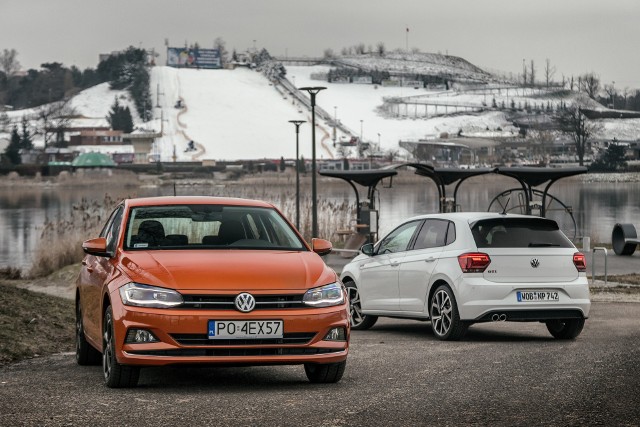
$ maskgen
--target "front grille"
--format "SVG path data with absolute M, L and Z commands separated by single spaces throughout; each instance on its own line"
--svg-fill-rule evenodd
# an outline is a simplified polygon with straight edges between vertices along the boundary
M 201 309 L 214 310 L 235 310 L 235 295 L 183 295 L 184 303 L 175 308 Z M 254 295 L 256 302 L 255 310 L 274 309 L 291 309 L 308 307 L 302 303 L 303 294 L 297 294 L 295 295 Z
M 207 334 L 171 334 L 170 336 L 177 342 L 182 345 L 189 346 L 243 346 L 256 345 L 307 344 L 316 334 L 316 332 L 304 332 L 300 333 L 285 333 L 282 338 L 258 339 L 209 339 Z
M 253 348 L 247 349 L 240 348 L 236 349 L 202 348 L 204 349 L 187 349 L 165 350 L 153 350 L 129 351 L 127 352 L 134 355 L 153 356 L 190 357 L 218 357 L 265 356 L 311 355 L 334 353 L 345 351 L 343 348 L 261 348 L 257 349 Z

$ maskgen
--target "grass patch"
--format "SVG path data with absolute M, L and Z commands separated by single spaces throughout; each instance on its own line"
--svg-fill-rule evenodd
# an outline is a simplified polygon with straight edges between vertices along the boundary
M 38 356 L 74 350 L 75 323 L 74 302 L 69 300 L 17 288 L 16 283 L 0 281 L 0 365 Z

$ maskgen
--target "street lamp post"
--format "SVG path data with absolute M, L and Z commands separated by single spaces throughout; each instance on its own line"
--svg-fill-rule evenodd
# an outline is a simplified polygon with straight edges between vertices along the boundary
M 335 146 L 337 139 L 337 106 L 334 106 L 334 114 L 333 133 L 333 138 L 334 146 Z
M 326 87 L 316 87 L 303 87 L 298 90 L 303 90 L 308 92 L 310 96 L 311 109 L 312 115 L 312 238 L 318 237 L 317 207 L 317 195 L 316 172 L 316 147 L 315 124 L 315 105 L 316 95 L 322 90 L 326 89 Z
M 300 193 L 299 170 L 299 128 L 301 124 L 307 122 L 303 120 L 290 120 L 289 122 L 295 124 L 296 138 L 296 160 L 295 164 L 296 176 L 296 229 L 300 230 Z

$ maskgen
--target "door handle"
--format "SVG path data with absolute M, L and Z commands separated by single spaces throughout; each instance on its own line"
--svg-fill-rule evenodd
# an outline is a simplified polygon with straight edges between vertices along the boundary
M 397 267 L 399 264 L 399 262 L 390 262 L 390 266 L 393 267 Z
M 425 258 L 425 262 L 431 263 L 429 262 L 433 262 L 437 259 L 434 257 L 430 257 L 426 259 Z

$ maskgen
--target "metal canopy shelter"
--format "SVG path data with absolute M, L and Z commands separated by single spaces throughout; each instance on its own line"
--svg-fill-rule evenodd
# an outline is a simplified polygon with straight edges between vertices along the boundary
M 437 187 L 439 196 L 439 210 L 441 213 L 446 212 L 455 212 L 457 204 L 457 193 L 460 186 L 467 179 L 480 175 L 492 173 L 496 173 L 496 168 L 461 169 L 457 168 L 435 168 L 430 165 L 419 163 L 406 163 L 397 167 L 406 166 L 416 168 L 416 174 L 427 177 L 433 180 Z M 454 183 L 457 182 L 454 191 L 452 200 L 446 197 L 446 186 Z
M 347 170 L 345 171 L 319 171 L 320 175 L 344 180 L 352 187 L 356 195 L 357 221 L 358 232 L 364 234 L 377 234 L 378 230 L 377 221 L 377 216 L 375 218 L 375 227 L 371 227 L 371 211 L 377 214 L 374 196 L 376 187 L 382 179 L 397 175 L 397 170 L 372 170 L 358 171 Z M 367 187 L 367 194 L 368 202 L 365 206 L 360 202 L 360 198 L 358 190 L 354 183 Z
M 582 166 L 581 167 L 561 168 L 516 167 L 501 167 L 497 168 L 496 173 L 514 178 L 521 184 L 525 197 L 526 214 L 531 215 L 532 211 L 531 203 L 533 200 L 534 191 L 533 187 L 541 185 L 548 181 L 548 183 L 542 193 L 542 202 L 540 207 L 536 206 L 540 211 L 540 216 L 545 217 L 546 213 L 546 201 L 550 187 L 557 181 L 563 178 L 586 173 L 588 168 Z

